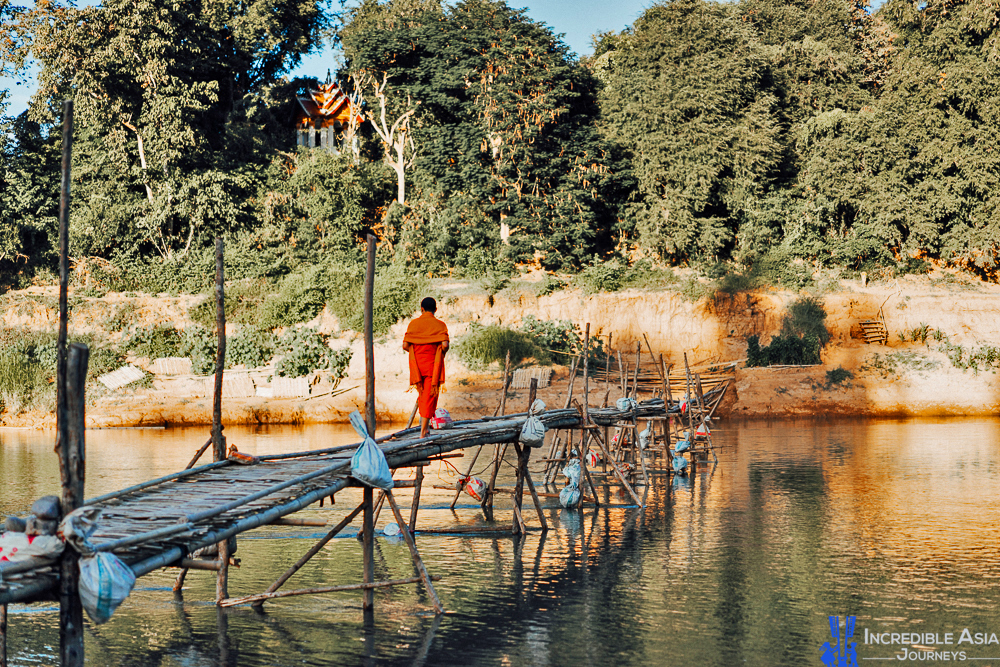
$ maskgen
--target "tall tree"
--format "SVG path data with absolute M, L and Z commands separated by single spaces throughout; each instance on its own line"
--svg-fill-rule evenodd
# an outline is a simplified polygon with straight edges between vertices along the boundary
M 596 131 L 595 81 L 550 29 L 528 19 L 525 13 L 493 0 L 464 0 L 452 6 L 416 0 L 366 1 L 355 9 L 342 35 L 349 69 L 381 73 L 400 94 L 394 103 L 402 109 L 407 97 L 420 105 L 412 120 L 412 135 L 420 151 L 414 163 L 409 202 L 418 221 L 412 232 L 424 260 L 463 263 L 462 256 L 476 248 L 502 249 L 516 259 L 538 258 L 545 266 L 576 265 L 605 244 L 616 221 L 615 211 L 601 200 L 602 190 L 611 179 L 609 148 Z M 501 244 L 501 229 L 508 230 L 506 246 Z
M 268 140 L 254 131 L 253 101 L 315 46 L 325 22 L 322 0 L 252 0 L 238 4 L 214 0 L 182 0 L 178 2 L 109 0 L 98 6 L 81 8 L 48 0 L 18 13 L 6 45 L 5 60 L 21 67 L 30 57 L 40 63 L 39 87 L 32 106 L 33 117 L 43 122 L 52 120 L 53 102 L 63 95 L 74 95 L 78 125 L 102 148 L 92 153 L 103 161 L 90 172 L 114 176 L 116 181 L 146 200 L 131 207 L 146 242 L 166 258 L 183 256 L 197 243 L 215 233 L 250 223 L 246 201 L 255 167 L 265 164 L 270 156 L 253 153 Z M 112 237 L 124 230 L 110 230 Z

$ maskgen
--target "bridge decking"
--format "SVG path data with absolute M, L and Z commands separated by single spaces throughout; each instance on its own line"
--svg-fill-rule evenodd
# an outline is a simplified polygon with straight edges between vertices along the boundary
M 159 568 L 176 563 L 194 551 L 286 516 L 352 485 L 350 461 L 358 443 L 324 450 L 260 457 L 261 463 L 243 466 L 226 460 L 179 472 L 85 502 L 103 510 L 91 542 L 99 551 L 112 551 L 140 576 Z M 475 446 L 516 442 L 527 413 L 457 422 L 450 429 L 432 432 L 427 438 L 419 438 L 419 429 L 410 429 L 377 439 L 391 468 L 404 467 L 436 455 Z M 57 582 L 56 565 L 48 564 L 25 571 L 27 566 L 20 562 L 0 564 L 0 604 L 38 599 L 50 594 Z M 548 429 L 581 427 L 583 419 L 576 409 L 546 411 L 540 417 Z

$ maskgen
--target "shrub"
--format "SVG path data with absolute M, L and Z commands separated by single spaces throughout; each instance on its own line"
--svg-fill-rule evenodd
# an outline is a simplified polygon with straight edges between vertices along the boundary
M 625 285 L 625 280 L 628 269 L 627 265 L 617 259 L 613 259 L 602 262 L 596 262 L 587 267 L 577 275 L 575 282 L 586 292 L 590 293 L 605 292 L 615 292 L 621 290 Z
M 826 372 L 826 388 L 830 388 L 834 386 L 838 386 L 853 378 L 854 376 L 852 372 L 847 370 L 842 367 L 838 366 L 838 368 L 830 370 Z
M 494 362 L 503 362 L 509 350 L 512 364 L 518 363 L 526 358 L 533 357 L 540 360 L 548 360 L 546 354 L 536 343 L 533 336 L 523 331 L 518 331 L 495 325 L 484 326 L 473 323 L 467 334 L 458 341 L 454 350 L 470 368 L 483 368 Z
M 765 347 L 760 346 L 758 336 L 754 335 L 747 338 L 748 347 L 747 356 L 747 367 L 758 367 L 776 365 L 812 365 L 821 363 L 820 354 L 821 346 L 818 339 L 811 333 L 801 337 L 794 335 L 777 335 L 772 338 L 770 344 Z
M 418 309 L 421 296 L 426 286 L 426 280 L 421 276 L 410 273 L 402 263 L 396 263 L 379 270 L 376 274 L 373 297 L 373 328 L 376 336 L 385 335 L 396 322 L 411 315 Z M 336 283 L 336 289 L 330 296 L 329 305 L 338 318 L 342 328 L 362 331 L 364 322 L 363 302 L 363 271 L 344 270 Z
M 564 288 L 565 284 L 563 281 L 550 275 L 546 275 L 535 287 L 535 294 L 539 297 L 546 296 Z
M 327 299 L 328 291 L 333 284 L 324 266 L 316 266 L 285 277 L 282 281 L 277 292 L 267 296 L 260 308 L 259 323 L 261 327 L 268 329 L 290 326 L 311 320 L 322 310 Z
M 519 330 L 530 335 L 537 346 L 541 348 L 541 357 L 535 356 L 540 363 L 552 363 L 551 354 L 555 353 L 559 362 L 568 365 L 572 357 L 581 353 L 583 346 L 583 335 L 578 326 L 569 320 L 541 320 L 532 315 L 526 315 Z M 604 363 L 606 359 L 602 341 L 596 337 L 590 338 L 589 363 Z
M 180 356 L 181 334 L 172 324 L 162 324 L 136 329 L 124 343 L 124 348 L 135 356 L 153 358 Z
M 275 368 L 276 375 L 283 377 L 302 377 L 315 370 L 330 371 L 333 378 L 338 381 L 346 376 L 346 371 L 353 353 L 349 348 L 333 351 L 328 344 L 328 337 L 311 328 L 303 327 L 288 330 L 277 342 L 277 351 L 284 355 Z
M 192 324 L 183 331 L 180 338 L 180 344 L 178 349 L 180 356 L 188 356 L 192 361 L 192 369 L 195 374 L 202 375 L 210 374 L 215 372 L 217 352 L 217 335 L 203 326 L 196 324 Z
M 818 340 L 821 347 L 825 345 L 830 339 L 830 335 L 825 325 L 826 313 L 821 299 L 813 296 L 805 296 L 796 300 L 789 306 L 788 311 L 783 320 L 781 332 L 783 336 L 811 336 Z
M 248 368 L 255 368 L 265 365 L 273 356 L 275 345 L 274 335 L 269 331 L 249 327 L 244 329 L 237 335 L 227 339 L 226 360 L 227 367 L 242 365 Z

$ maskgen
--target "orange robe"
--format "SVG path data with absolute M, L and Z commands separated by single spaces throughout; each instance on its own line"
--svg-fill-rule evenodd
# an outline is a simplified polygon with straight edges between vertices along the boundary
M 433 313 L 425 312 L 410 322 L 403 340 L 410 344 L 409 355 L 410 385 L 416 387 L 418 392 L 418 405 L 421 418 L 430 418 L 434 416 L 441 387 L 445 381 L 444 358 L 440 343 L 449 341 L 448 329 L 445 323 L 435 318 Z

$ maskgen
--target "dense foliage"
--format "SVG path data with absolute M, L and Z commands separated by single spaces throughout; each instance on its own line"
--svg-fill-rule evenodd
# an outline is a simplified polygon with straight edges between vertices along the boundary
M 3 122 L 0 138 L 0 273 L 5 284 L 17 285 L 54 268 L 62 98 L 76 99 L 71 253 L 96 271 L 107 288 L 202 292 L 213 276 L 212 240 L 226 238 L 230 278 L 266 281 L 272 288 L 263 328 L 302 323 L 328 304 L 352 327 L 357 311 L 344 294 L 356 294 L 361 243 L 369 232 L 378 236 L 380 270 L 398 287 L 417 275 L 456 273 L 481 280 L 490 295 L 504 288 L 518 264 L 585 271 L 578 283 L 596 291 L 636 284 L 650 271 L 634 269 L 639 258 L 652 265 L 724 265 L 749 281 L 780 274 L 783 286 L 800 285 L 817 265 L 860 271 L 907 270 L 924 259 L 960 266 L 993 278 L 1000 249 L 998 35 L 1000 11 L 988 0 L 889 0 L 873 15 L 862 0 L 666 0 L 652 4 L 627 30 L 598 34 L 594 56 L 579 60 L 551 29 L 499 0 L 365 0 L 336 14 L 326 0 L 251 0 L 233 3 L 110 0 L 91 7 L 58 0 L 22 7 L 0 0 L 0 71 L 9 75 L 36 61 L 39 85 L 29 112 Z M 287 73 L 328 36 L 343 48 L 338 81 L 365 101 L 358 148 L 339 154 L 296 148 L 290 123 L 298 95 L 315 81 L 287 79 Z M 401 175 L 384 163 L 392 155 L 372 127 L 382 112 L 406 131 Z M 379 323 L 383 332 L 410 306 L 409 292 Z M 8 91 L 0 91 L 1 117 Z

